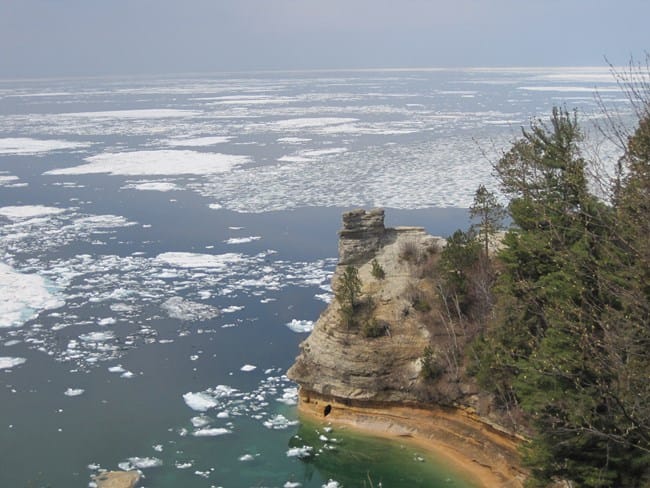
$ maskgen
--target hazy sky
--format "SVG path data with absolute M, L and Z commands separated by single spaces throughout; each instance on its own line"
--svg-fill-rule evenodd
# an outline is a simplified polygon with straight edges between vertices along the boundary
M 44 76 L 236 71 L 243 70 L 396 67 L 604 65 L 604 56 L 616 63 L 624 63 L 633 55 L 640 58 L 650 47 L 650 0 L 0 0 L 0 78 Z

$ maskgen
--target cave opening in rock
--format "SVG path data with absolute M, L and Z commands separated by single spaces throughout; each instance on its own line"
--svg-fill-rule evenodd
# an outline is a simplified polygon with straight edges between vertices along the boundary
M 331 404 L 330 406 L 329 404 L 324 407 L 324 415 L 325 417 L 329 415 L 332 409 Z

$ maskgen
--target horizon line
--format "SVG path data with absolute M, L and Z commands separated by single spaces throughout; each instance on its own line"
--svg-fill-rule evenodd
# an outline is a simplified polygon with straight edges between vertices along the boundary
M 511 65 L 507 66 L 450 66 L 428 67 L 392 67 L 370 68 L 316 68 L 294 69 L 258 69 L 242 70 L 174 72 L 103 74 L 40 76 L 4 77 L 0 75 L 0 83 L 11 82 L 61 80 L 84 80 L 131 78 L 174 77 L 244 75 L 263 74 L 336 73 L 409 72 L 434 72 L 467 71 L 485 72 L 494 71 L 510 72 L 527 71 L 591 70 L 596 70 L 606 72 L 626 68 L 627 66 L 616 66 L 606 65 L 602 66 L 588 65 L 557 65 L 553 66 L 535 65 Z

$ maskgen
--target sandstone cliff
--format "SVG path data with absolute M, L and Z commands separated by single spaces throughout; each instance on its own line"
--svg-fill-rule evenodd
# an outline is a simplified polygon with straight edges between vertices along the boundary
M 435 280 L 423 276 L 445 243 L 444 239 L 428 235 L 422 227 L 385 228 L 383 210 L 370 210 L 354 210 L 343 215 L 343 227 L 339 234 L 339 262 L 332 281 L 335 290 L 347 266 L 355 266 L 362 284 L 356 320 L 352 325 L 343 321 L 340 304 L 335 299 L 321 315 L 311 334 L 300 346 L 300 354 L 288 372 L 289 377 L 300 385 L 301 409 L 317 416 L 346 420 L 363 427 L 370 424 L 397 435 L 412 435 L 425 439 L 431 439 L 493 472 L 494 476 L 486 486 L 517 486 L 522 476 L 516 451 L 517 437 L 502 425 L 501 418 L 492 411 L 491 400 L 463 375 L 462 345 L 465 331 L 453 328 L 439 311 L 426 308 L 436 295 Z M 435 378 L 426 378 L 422 373 L 426 347 L 434 352 L 441 371 Z M 364 333 L 364 323 L 370 320 L 381 328 L 377 337 Z
M 303 390 L 344 399 L 400 402 L 417 400 L 410 393 L 418 382 L 422 353 L 431 340 L 429 331 L 409 310 L 411 306 L 407 297 L 412 281 L 411 264 L 400 257 L 400 249 L 412 247 L 422 252 L 432 252 L 443 243 L 441 239 L 427 235 L 423 228 L 411 227 L 388 229 L 384 227 L 384 210 L 356 210 L 344 214 L 339 244 L 339 262 L 333 278 L 334 287 L 347 264 L 357 267 L 364 297 L 372 297 L 374 304 L 373 318 L 386 327 L 387 332 L 381 337 L 369 338 L 360 333 L 358 326 L 351 329 L 342 324 L 338 303 L 334 300 L 318 320 L 311 335 L 301 345 L 301 353 L 288 375 L 300 384 Z M 376 261 L 386 274 L 382 280 L 372 276 L 372 259 Z

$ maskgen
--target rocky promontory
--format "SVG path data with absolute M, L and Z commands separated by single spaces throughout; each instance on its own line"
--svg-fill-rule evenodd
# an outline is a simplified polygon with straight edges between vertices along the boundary
M 354 320 L 347 320 L 338 299 L 333 300 L 317 321 L 311 334 L 300 346 L 300 353 L 287 375 L 300 385 L 300 410 L 314 416 L 349 424 L 386 435 L 407 436 L 431 443 L 435 450 L 444 451 L 467 468 L 478 467 L 488 473 L 486 486 L 519 486 L 524 475 L 516 449 L 520 439 L 512 430 L 503 426 L 491 406 L 491 398 L 461 374 L 463 362 L 458 344 L 464 340 L 464 331 L 451 327 L 441 310 L 431 307 L 429 298 L 436 295 L 435 280 L 430 277 L 437 256 L 446 243 L 444 239 L 428 235 L 422 227 L 385 228 L 383 209 L 367 210 L 358 209 L 343 214 L 343 227 L 339 233 L 339 261 L 332 280 L 334 290 L 339 289 L 344 276 L 352 267 L 360 282 L 360 292 L 354 308 Z M 431 360 L 433 350 L 437 361 L 444 365 L 435 379 L 427 378 L 423 370 Z

